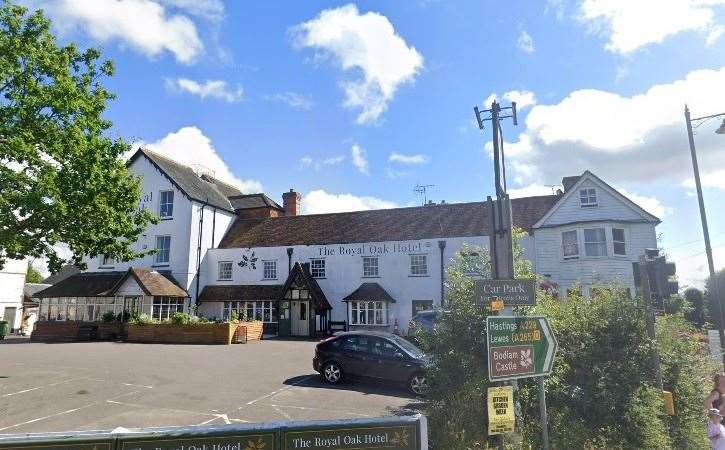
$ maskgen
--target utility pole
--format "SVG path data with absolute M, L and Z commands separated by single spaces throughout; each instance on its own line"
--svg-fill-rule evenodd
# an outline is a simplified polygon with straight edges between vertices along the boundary
M 694 129 L 711 119 L 725 116 L 725 113 L 716 114 L 695 118 L 691 118 L 689 109 L 686 104 L 685 109 L 685 116 L 694 175 L 704 239 L 712 290 L 710 294 L 716 305 L 719 318 L 718 330 L 720 342 L 720 351 L 724 369 L 725 367 L 725 333 L 724 327 L 725 325 L 725 319 L 720 292 L 718 279 L 716 275 L 713 258 L 705 207 L 703 197 L 693 131 L 693 122 L 696 122 Z M 719 134 L 725 134 L 725 118 L 722 124 L 715 133 Z

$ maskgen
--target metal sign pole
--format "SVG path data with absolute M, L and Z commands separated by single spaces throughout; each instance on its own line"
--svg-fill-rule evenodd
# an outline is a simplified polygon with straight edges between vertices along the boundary
M 542 448 L 545 450 L 549 449 L 548 417 L 547 412 L 546 400 L 545 383 L 545 377 L 538 377 L 538 392 L 540 415 L 541 426 L 542 432 L 541 436 L 542 440 Z

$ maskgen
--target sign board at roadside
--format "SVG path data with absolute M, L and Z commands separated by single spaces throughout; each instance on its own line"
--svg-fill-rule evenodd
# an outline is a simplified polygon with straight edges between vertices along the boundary
M 539 316 L 488 316 L 487 321 L 487 336 L 489 380 L 497 381 L 550 375 L 552 369 L 554 356 L 557 348 L 557 343 L 547 319 Z
M 499 387 L 489 387 L 487 391 L 488 415 L 489 424 L 488 429 L 488 434 L 491 435 L 509 433 L 514 431 L 515 421 L 513 395 L 513 386 L 501 386 Z
M 504 280 L 493 279 L 489 280 L 475 280 L 475 296 L 477 303 L 481 306 L 488 306 L 494 301 L 501 301 L 507 306 L 534 306 L 536 303 L 536 297 L 535 280 L 531 279 L 524 279 Z

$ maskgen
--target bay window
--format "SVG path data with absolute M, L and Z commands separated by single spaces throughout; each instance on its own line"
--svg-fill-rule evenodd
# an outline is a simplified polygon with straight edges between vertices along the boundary
M 584 229 L 584 238 L 585 252 L 586 256 L 596 257 L 607 256 L 607 250 L 605 228 L 592 228 L 590 229 Z
M 278 323 L 278 304 L 274 301 L 226 301 L 223 306 L 223 320 L 230 320 L 232 312 L 236 312 L 239 317 L 248 320 L 259 320 L 265 323 Z
M 572 230 L 570 231 L 566 231 L 562 233 L 562 241 L 563 259 L 571 259 L 578 258 L 579 256 L 578 236 L 576 230 Z
M 387 303 L 380 301 L 349 301 L 349 308 L 350 314 L 349 321 L 351 325 L 387 325 Z

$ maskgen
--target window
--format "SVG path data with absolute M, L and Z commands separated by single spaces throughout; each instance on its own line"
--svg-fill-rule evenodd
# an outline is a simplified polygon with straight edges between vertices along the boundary
M 400 348 L 385 339 L 373 337 L 372 336 L 370 344 L 371 353 L 387 358 L 395 358 L 396 353 L 399 354 L 403 354 Z
M 232 311 L 235 311 L 239 316 L 248 320 L 260 320 L 266 323 L 278 323 L 278 307 L 277 302 L 271 301 L 232 301 L 230 302 L 224 302 L 223 311 L 223 320 L 230 320 Z
M 581 207 L 593 207 L 597 206 L 597 202 L 596 189 L 592 188 L 580 189 L 580 201 Z
M 171 236 L 156 236 L 156 248 L 157 252 L 155 256 L 155 264 L 168 264 L 170 259 L 170 246 Z
M 570 230 L 562 233 L 562 243 L 563 255 L 564 259 L 578 258 L 579 254 L 577 230 Z
M 381 301 L 350 301 L 350 324 L 355 325 L 387 325 L 387 305 Z
M 232 280 L 232 261 L 220 261 L 218 264 L 218 280 Z
M 277 279 L 277 260 L 271 261 L 263 261 L 263 279 Z
M 363 277 L 379 277 L 379 262 L 378 257 L 363 257 Z
M 624 229 L 618 228 L 612 228 L 613 253 L 615 255 L 626 255 L 625 234 Z
M 584 238 L 585 252 L 586 256 L 598 257 L 607 255 L 605 228 L 594 228 L 592 229 L 584 229 Z
M 342 350 L 346 351 L 355 352 L 362 352 L 369 353 L 369 338 L 366 336 L 348 336 L 343 339 L 342 345 Z
M 315 278 L 325 278 L 326 274 L 326 267 L 325 260 L 320 258 L 311 260 L 311 265 L 310 269 L 311 271 L 311 275 Z
M 162 296 L 154 296 L 153 302 L 152 315 L 153 318 L 161 321 L 165 320 L 169 320 L 172 316 L 178 312 L 184 312 L 184 299 Z
M 159 216 L 162 218 L 171 218 L 173 215 L 173 210 L 174 190 L 160 192 L 160 197 Z
M 414 254 L 416 255 L 410 255 L 410 274 L 414 276 L 423 276 L 428 274 L 427 261 L 427 255 Z
M 111 255 L 107 254 L 103 254 L 101 258 L 101 266 L 105 266 L 109 267 L 114 265 L 115 261 L 115 258 Z

